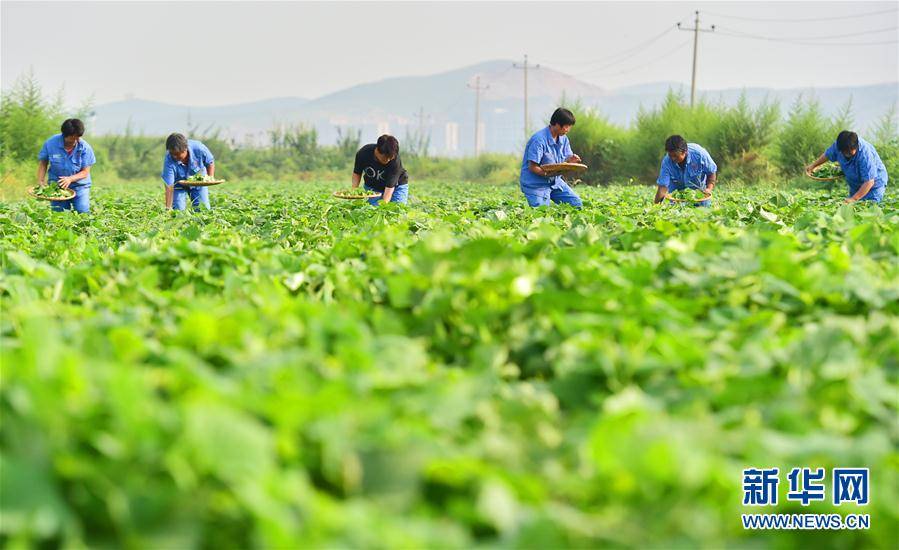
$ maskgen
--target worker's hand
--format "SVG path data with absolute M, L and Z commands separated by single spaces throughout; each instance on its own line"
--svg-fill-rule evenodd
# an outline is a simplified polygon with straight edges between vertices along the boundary
M 70 185 L 74 182 L 71 177 L 65 176 L 58 178 L 58 183 L 60 188 L 64 189 L 68 189 Z
M 812 175 L 812 172 L 815 167 L 816 167 L 814 163 L 811 164 L 805 167 L 805 171 L 807 175 Z
M 857 199 L 850 197 L 847 198 L 843 200 L 844 204 L 850 204 L 858 201 L 857 200 Z
M 579 163 L 583 160 L 576 154 L 572 154 L 571 156 L 566 159 L 566 162 L 570 162 Z

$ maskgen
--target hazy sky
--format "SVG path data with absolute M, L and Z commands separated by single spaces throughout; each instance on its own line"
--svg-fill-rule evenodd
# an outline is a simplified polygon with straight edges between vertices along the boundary
M 289 3 L 285 2 L 18 2 L 2 0 L 2 18 L 2 85 L 5 90 L 29 67 L 44 87 L 54 90 L 64 85 L 66 99 L 73 103 L 93 95 L 97 104 L 131 96 L 180 104 L 213 105 L 284 96 L 315 97 L 353 85 L 395 76 L 432 74 L 492 59 L 520 59 L 526 52 L 531 59 L 608 89 L 652 81 L 690 81 L 692 33 L 674 30 L 676 21 L 692 27 L 693 10 L 699 9 L 703 27 L 716 23 L 718 32 L 700 34 L 698 86 L 703 89 L 751 86 L 788 87 L 861 85 L 899 80 L 899 2 L 535 2 L 446 2 L 442 3 L 372 2 Z

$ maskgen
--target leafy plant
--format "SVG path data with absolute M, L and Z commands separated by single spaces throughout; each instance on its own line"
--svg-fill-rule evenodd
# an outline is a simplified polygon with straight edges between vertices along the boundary
M 718 185 L 713 208 L 653 208 L 651 187 L 613 185 L 581 188 L 584 208 L 530 209 L 515 184 L 481 186 L 455 181 L 413 184 L 410 208 L 355 208 L 322 192 L 338 185 L 239 180 L 216 193 L 211 210 L 172 213 L 146 206 L 158 199 L 156 187 L 96 182 L 90 216 L 60 215 L 33 200 L 0 202 L 0 362 L 3 372 L 0 388 L 0 544 L 23 547 L 254 548 L 341 547 L 752 547 L 893 548 L 898 521 L 896 431 L 899 354 L 899 204 L 890 187 L 882 205 L 841 205 L 846 189 L 824 188 L 800 176 L 790 187 Z M 741 528 L 741 495 L 742 469 L 751 466 L 869 467 L 871 503 L 862 508 L 817 501 L 806 508 L 786 499 L 783 474 L 777 513 L 869 513 L 870 530 L 764 532 Z

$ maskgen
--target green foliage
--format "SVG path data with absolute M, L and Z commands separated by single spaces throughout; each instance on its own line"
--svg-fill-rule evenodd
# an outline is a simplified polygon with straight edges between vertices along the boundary
M 797 172 L 819 157 L 835 139 L 843 124 L 842 119 L 848 117 L 848 105 L 841 115 L 834 121 L 829 121 L 822 113 L 820 102 L 813 98 L 807 100 L 800 96 L 791 108 L 786 121 L 777 139 L 775 156 L 782 174 L 795 176 Z
M 512 155 L 485 153 L 478 156 L 459 159 L 451 159 L 414 156 L 404 160 L 404 164 L 414 181 L 437 179 L 491 184 L 517 182 L 519 176 L 520 160 Z
M 872 137 L 872 141 L 886 168 L 887 172 L 891 179 L 890 185 L 894 184 L 899 177 L 899 120 L 895 104 L 881 119 L 874 131 Z
M 814 170 L 813 175 L 822 178 L 827 178 L 843 176 L 842 168 L 838 162 L 828 162 L 819 166 Z
M 767 156 L 767 150 L 773 139 L 777 134 L 777 127 L 780 121 L 780 106 L 775 102 L 764 101 L 756 109 L 752 109 L 744 91 L 734 108 L 720 107 L 718 112 L 719 120 L 713 127 L 708 147 L 722 173 L 727 174 L 727 179 L 739 179 L 745 181 L 756 181 L 766 179 L 772 176 L 770 165 Z
M 54 98 L 45 97 L 35 77 L 30 72 L 19 77 L 8 91 L 4 91 L 0 100 L 0 158 L 16 161 L 31 161 L 36 162 L 37 154 L 46 139 L 59 132 L 63 119 L 83 117 L 83 109 L 67 117 L 61 92 Z
M 0 204 L 0 284 L 3 381 L 0 387 L 0 545 L 13 547 L 170 548 L 427 547 L 894 548 L 899 524 L 899 458 L 896 427 L 899 380 L 899 205 L 889 189 L 884 205 L 840 205 L 845 192 L 811 183 L 791 188 L 718 186 L 713 209 L 652 206 L 653 190 L 627 185 L 580 189 L 585 208 L 528 208 L 515 185 L 413 184 L 410 206 L 376 206 L 329 197 L 335 186 L 248 181 L 212 190 L 212 211 L 162 211 L 155 186 L 95 184 L 91 215 L 53 214 L 36 200 Z M 872 487 L 869 506 L 797 505 L 786 500 L 782 473 L 779 513 L 870 513 L 871 530 L 754 532 L 741 529 L 739 513 L 760 511 L 741 507 L 741 469 L 750 466 L 870 467 Z
M 679 134 L 690 142 L 701 144 L 708 144 L 718 121 L 718 108 L 704 101 L 699 101 L 692 110 L 681 94 L 670 91 L 660 108 L 652 109 L 641 109 L 638 114 L 630 142 L 629 152 L 635 175 L 644 182 L 654 182 L 657 176 L 661 160 L 664 155 L 664 142 L 670 135 Z M 715 151 L 709 151 L 714 156 Z
M 51 198 L 64 198 L 74 196 L 73 192 L 59 187 L 58 182 L 53 182 L 46 185 L 38 186 L 34 191 L 35 194 L 42 197 Z
M 337 127 L 338 140 L 336 146 L 341 156 L 348 159 L 353 159 L 361 146 L 361 129 L 347 128 Z
M 606 184 L 629 177 L 632 173 L 624 171 L 633 169 L 628 165 L 629 155 L 629 134 L 626 130 L 613 124 L 599 112 L 576 105 L 571 108 L 576 112 L 576 123 L 568 135 L 577 153 L 588 167 L 588 171 L 579 176 L 585 183 Z

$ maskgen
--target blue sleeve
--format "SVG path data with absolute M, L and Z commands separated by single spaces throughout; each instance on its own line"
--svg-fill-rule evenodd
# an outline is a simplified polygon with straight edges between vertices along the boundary
M 525 160 L 539 164 L 543 157 L 544 152 L 543 141 L 534 139 L 527 144 L 525 155 Z
M 204 157 L 202 162 L 204 166 L 211 164 L 213 164 L 215 160 L 214 156 L 210 150 L 205 144 L 201 144 L 202 149 Z
M 866 148 L 865 152 L 859 151 L 858 154 L 858 171 L 860 178 L 860 184 L 875 179 L 877 174 L 877 164 L 874 159 L 874 155 L 870 149 Z
M 827 148 L 824 154 L 827 159 L 831 161 L 837 161 L 837 146 L 835 141 L 831 146 Z
M 668 187 L 671 179 L 666 160 L 668 160 L 667 156 L 662 159 L 659 174 L 657 181 L 657 185 L 663 187 Z
M 96 162 L 96 157 L 94 152 L 91 146 L 85 142 L 84 143 L 85 147 L 82 156 L 82 167 L 86 167 L 94 165 Z
M 40 150 L 38 157 L 39 160 L 44 161 L 48 161 L 49 159 L 49 152 L 46 140 Z
M 175 173 L 174 164 L 170 161 L 168 155 L 164 159 L 163 170 L 162 168 L 161 177 L 165 185 L 170 186 L 174 185 L 175 179 Z
M 567 159 L 574 154 L 573 153 L 573 152 L 570 145 L 570 140 L 566 138 L 564 144 L 564 146 L 562 152 L 563 160 Z
M 708 152 L 703 152 L 703 169 L 706 174 L 711 174 L 716 173 L 718 169 L 716 164 Z

